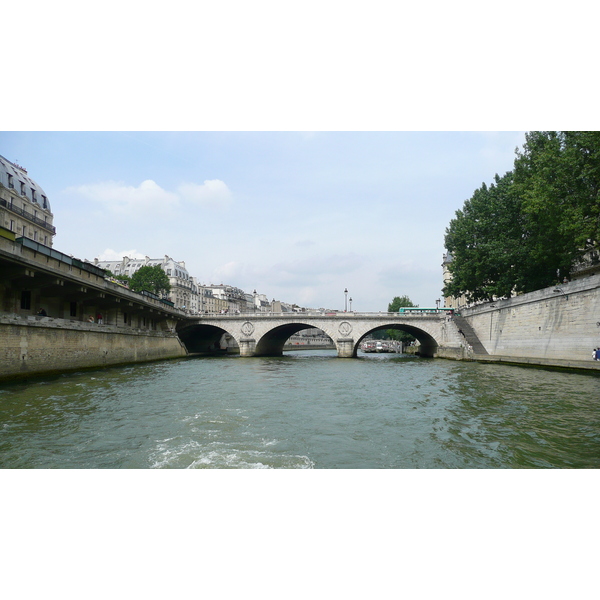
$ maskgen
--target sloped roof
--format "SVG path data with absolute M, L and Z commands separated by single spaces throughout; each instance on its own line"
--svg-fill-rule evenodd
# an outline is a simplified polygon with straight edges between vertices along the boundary
M 9 175 L 13 176 L 13 185 L 16 192 L 20 194 L 20 187 L 19 182 L 25 183 L 25 196 L 31 201 L 37 203 L 43 207 L 42 195 L 46 198 L 46 206 L 47 210 L 51 211 L 50 203 L 45 192 L 36 182 L 31 179 L 24 168 L 17 165 L 0 155 L 0 183 L 7 188 L 9 187 Z M 36 200 L 33 199 L 31 189 L 36 190 Z

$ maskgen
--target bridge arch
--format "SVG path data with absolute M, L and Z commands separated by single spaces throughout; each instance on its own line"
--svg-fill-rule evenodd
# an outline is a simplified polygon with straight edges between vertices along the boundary
M 187 324 L 177 328 L 177 332 L 180 339 L 185 346 L 188 352 L 194 354 L 204 354 L 221 353 L 227 349 L 222 347 L 222 340 L 224 335 L 237 341 L 228 328 L 215 325 L 196 323 L 194 324 Z
M 254 355 L 259 356 L 278 356 L 283 354 L 283 349 L 286 342 L 292 335 L 302 330 L 316 328 L 314 325 L 310 325 L 306 323 L 295 322 L 276 326 L 268 330 L 257 340 Z
M 364 333 L 356 342 L 354 348 L 353 357 L 357 356 L 357 352 L 363 340 L 376 331 L 392 329 L 408 333 L 417 339 L 419 343 L 419 350 L 418 355 L 426 357 L 431 357 L 435 356 L 437 349 L 439 345 L 437 340 L 428 332 L 421 328 L 411 325 L 392 322 L 392 323 L 380 325 Z

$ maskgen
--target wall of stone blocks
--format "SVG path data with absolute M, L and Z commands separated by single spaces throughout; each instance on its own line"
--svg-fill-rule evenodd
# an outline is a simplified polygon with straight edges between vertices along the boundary
M 130 363 L 174 358 L 186 356 L 187 352 L 176 335 L 172 333 L 112 327 L 95 324 L 66 322 L 59 319 L 32 317 L 27 319 L 3 316 L 0 320 L 0 379 L 22 378 L 28 376 Z
M 594 348 L 600 347 L 600 276 L 596 275 L 516 297 L 461 310 L 461 314 L 466 318 L 490 355 L 497 356 L 589 361 Z

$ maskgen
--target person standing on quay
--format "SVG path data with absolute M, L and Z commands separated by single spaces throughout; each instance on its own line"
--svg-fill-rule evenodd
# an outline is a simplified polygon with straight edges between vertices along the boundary
M 103 324 L 103 317 L 101 313 L 98 313 L 97 316 L 97 323 L 99 324 Z

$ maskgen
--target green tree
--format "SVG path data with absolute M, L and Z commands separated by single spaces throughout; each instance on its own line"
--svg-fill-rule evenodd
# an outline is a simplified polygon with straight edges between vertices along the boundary
M 574 265 L 592 250 L 597 250 L 600 237 L 600 132 L 538 132 L 528 132 L 522 151 L 517 148 L 514 170 L 501 177 L 497 175 L 489 187 L 483 184 L 455 215 L 446 231 L 445 244 L 452 257 L 449 268 L 453 278 L 444 288 L 444 295 L 460 296 L 464 294 L 471 301 L 508 297 L 513 293 L 528 292 L 552 285 L 569 274 Z
M 109 269 L 105 269 L 108 274 L 109 277 L 114 279 L 123 283 L 129 283 L 131 279 L 128 275 L 124 274 L 115 274 L 111 271 Z
M 522 151 L 518 151 L 515 163 L 515 190 L 523 198 L 523 212 L 527 222 L 525 237 L 527 252 L 527 263 L 524 270 L 528 283 L 524 290 L 529 291 L 550 285 L 569 273 L 572 267 L 584 254 L 597 245 L 599 237 L 600 202 L 600 132 L 531 132 L 526 135 L 526 142 Z
M 399 309 L 403 307 L 419 307 L 413 303 L 408 296 L 404 295 L 405 296 L 396 296 L 388 306 L 388 312 L 398 312 Z
M 397 312 L 402 307 L 419 307 L 413 303 L 408 296 L 404 295 L 405 296 L 396 296 L 388 306 L 388 312 Z M 393 329 L 389 329 L 385 332 L 390 339 L 402 341 L 403 343 L 407 344 L 415 340 L 414 336 L 404 331 Z
M 132 275 L 130 281 L 130 289 L 137 291 L 147 291 L 159 295 L 165 295 L 172 289 L 166 274 L 160 266 L 155 266 L 143 266 Z
M 522 287 L 522 277 L 520 269 L 525 251 L 523 244 L 523 232 L 524 220 L 521 209 L 521 199 L 514 191 L 512 172 L 508 172 L 503 177 L 495 176 L 494 181 L 489 187 L 484 183 L 464 205 L 462 210 L 458 210 L 446 231 L 445 246 L 452 255 L 452 261 L 449 266 L 453 279 L 443 288 L 444 295 L 459 296 L 465 294 L 470 301 L 490 300 L 494 298 L 510 296 L 511 292 Z

